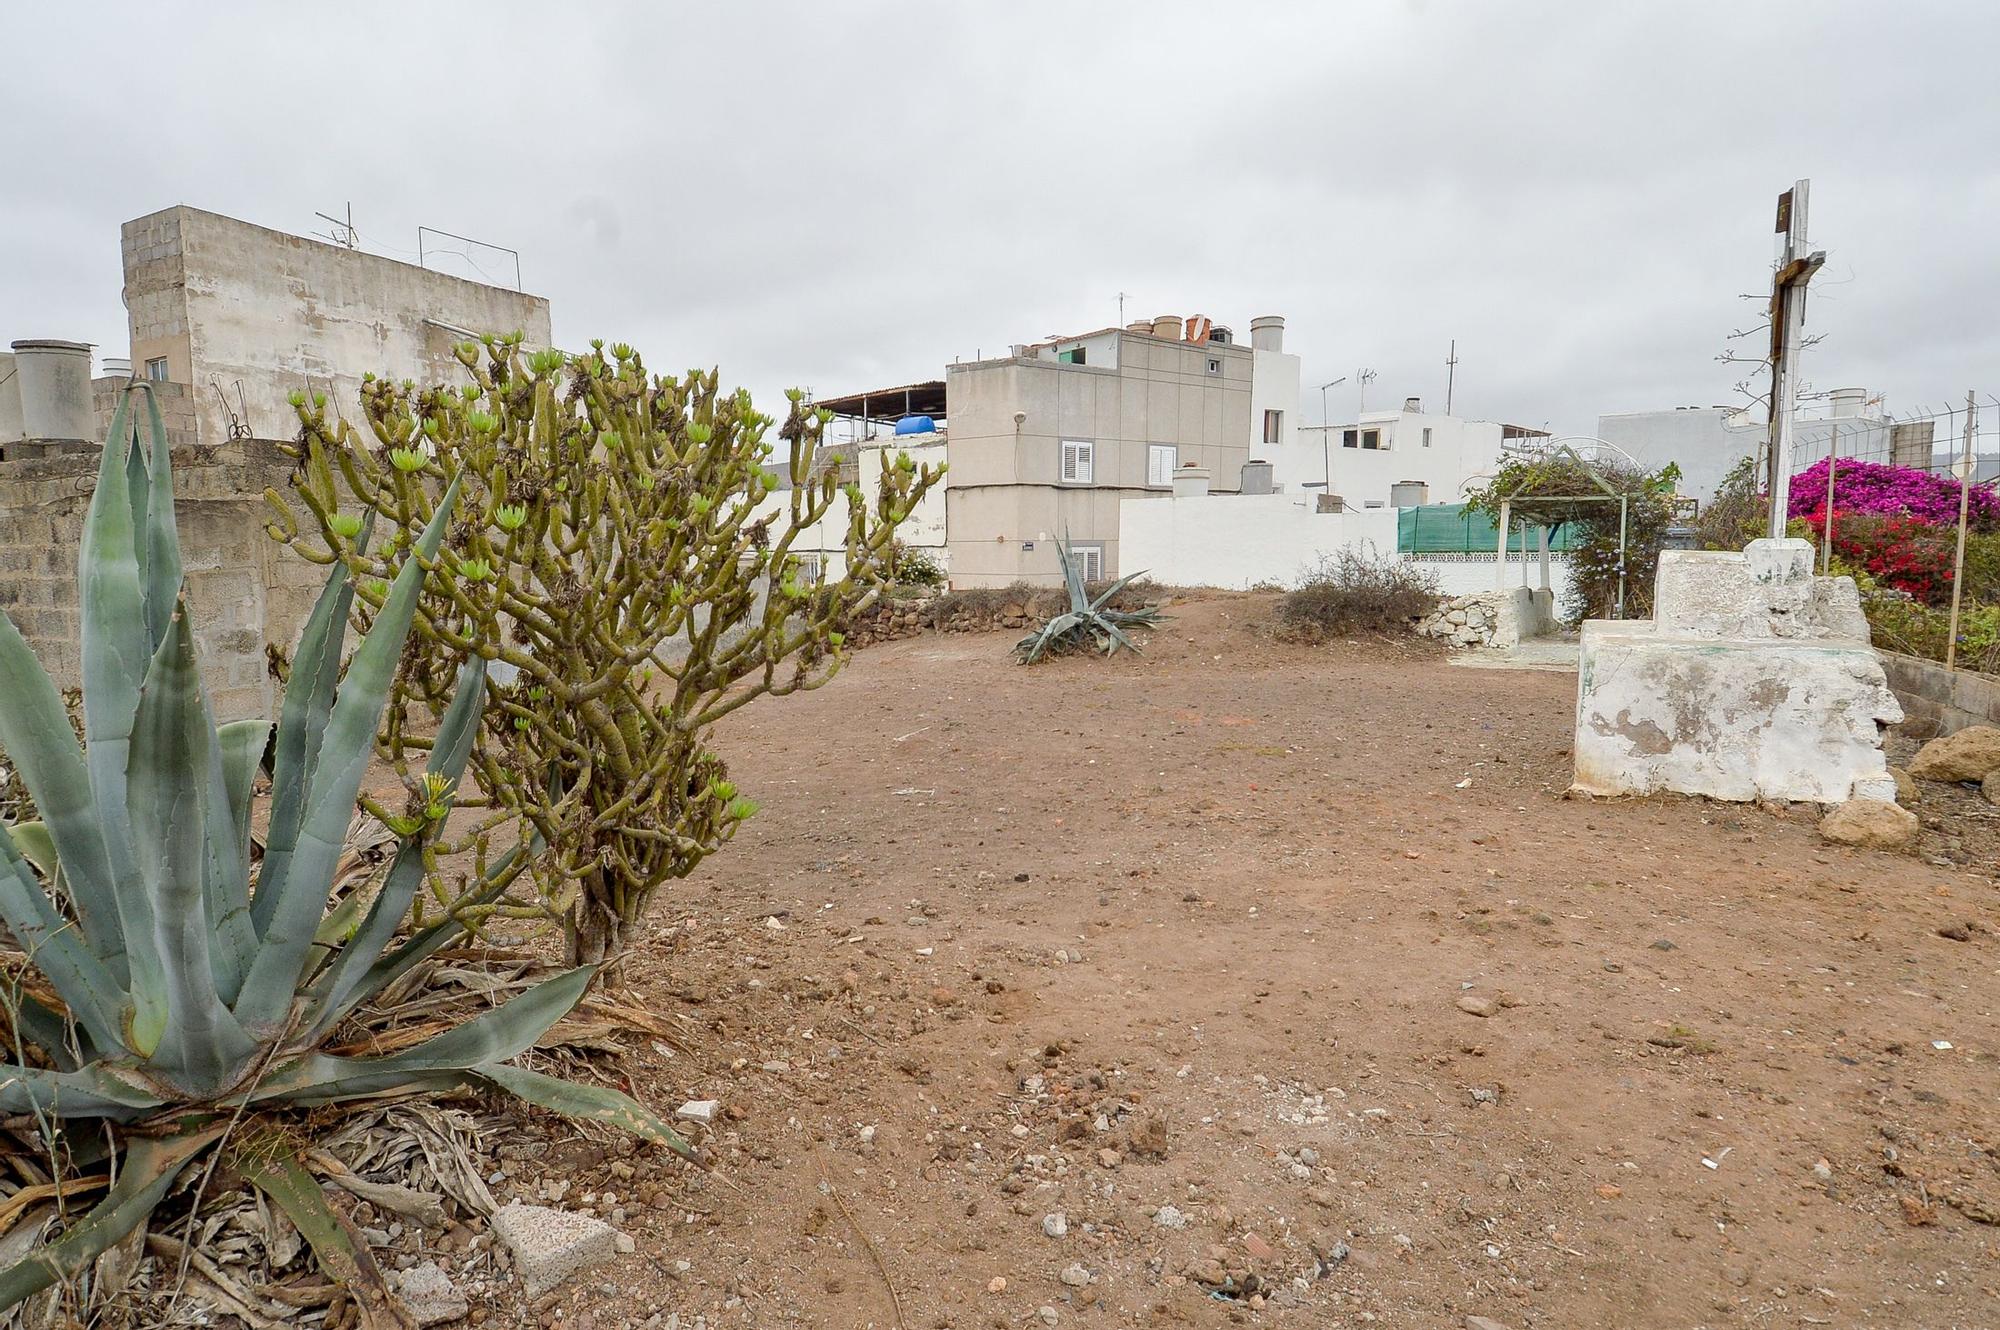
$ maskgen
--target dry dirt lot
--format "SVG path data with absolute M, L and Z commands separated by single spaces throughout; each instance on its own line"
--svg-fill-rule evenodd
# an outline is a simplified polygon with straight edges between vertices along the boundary
M 763 813 L 684 890 L 625 978 L 686 1036 L 623 1069 L 656 1105 L 721 1098 L 708 1177 L 647 1158 L 628 1223 L 639 1252 L 540 1311 L 545 1324 L 884 1327 L 1192 1326 L 1579 1327 L 2000 1326 L 2000 926 L 1992 864 L 1956 867 L 1820 844 L 1808 810 L 1564 799 L 1573 675 L 1459 670 L 1431 651 L 1369 643 L 1289 648 L 1261 636 L 1267 596 L 1184 603 L 1142 656 L 1011 666 L 1005 636 L 934 637 L 868 649 L 826 690 L 737 712 L 719 739 Z M 578 1186 L 632 1189 L 584 1157 Z

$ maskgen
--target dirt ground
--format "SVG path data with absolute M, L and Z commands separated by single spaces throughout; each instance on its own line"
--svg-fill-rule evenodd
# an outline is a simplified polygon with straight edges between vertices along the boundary
M 538 1309 L 545 1325 L 693 1327 L 1332 1326 L 1811 1326 L 2000 1326 L 2000 921 L 1992 861 L 1961 866 L 1822 845 L 1809 810 L 1565 799 L 1574 675 L 1454 669 L 1432 650 L 1370 643 L 1288 648 L 1261 635 L 1271 598 L 1221 596 L 1181 605 L 1142 656 L 1012 666 L 1007 635 L 933 637 L 868 649 L 824 691 L 746 708 L 725 723 L 719 743 L 762 813 L 691 882 L 624 975 L 648 1006 L 687 1032 L 622 1068 L 656 1107 L 720 1098 L 709 1176 L 657 1159 L 582 1163 L 571 1192 L 616 1188 L 639 1252 Z M 535 1169 L 522 1168 L 506 1190 L 534 1199 Z

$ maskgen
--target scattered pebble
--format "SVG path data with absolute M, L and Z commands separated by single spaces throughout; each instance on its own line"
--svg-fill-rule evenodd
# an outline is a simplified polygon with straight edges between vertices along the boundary
M 1044 1216 L 1042 1223 L 1042 1229 L 1046 1236 L 1053 1239 L 1058 1239 L 1067 1235 L 1068 1225 L 1066 1215 L 1061 1212 L 1054 1212 Z
M 1069 1287 L 1081 1288 L 1089 1285 L 1092 1279 L 1090 1271 L 1081 1264 L 1073 1263 L 1062 1270 L 1059 1275 L 1060 1282 Z

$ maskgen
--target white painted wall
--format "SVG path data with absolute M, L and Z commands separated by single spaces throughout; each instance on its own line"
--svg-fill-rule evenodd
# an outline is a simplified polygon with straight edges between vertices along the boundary
M 934 432 L 918 435 L 886 436 L 862 442 L 859 458 L 859 487 L 872 510 L 883 470 L 894 465 L 897 456 L 907 454 L 917 466 L 942 467 L 946 460 L 946 434 Z M 949 473 L 921 498 L 899 530 L 899 538 L 907 548 L 922 550 L 948 571 L 949 555 L 946 537 L 946 487 L 950 479 Z M 829 579 L 837 579 L 845 573 L 845 547 L 849 521 L 849 500 L 837 495 L 824 518 L 799 530 L 790 547 L 795 554 L 819 553 L 822 557 L 822 574 Z M 791 491 L 785 489 L 766 496 L 759 504 L 756 515 L 770 519 L 775 540 L 790 520 Z
M 1301 429 L 1277 476 L 1289 492 L 1310 481 L 1316 486 L 1331 465 L 1332 490 L 1353 507 L 1388 506 L 1393 485 L 1407 480 L 1427 483 L 1429 503 L 1458 502 L 1469 484 L 1490 476 L 1500 465 L 1502 426 L 1496 422 L 1476 421 L 1430 412 L 1385 411 L 1365 413 L 1358 421 Z M 1375 450 L 1343 447 L 1342 438 L 1349 429 L 1378 432 L 1383 446 Z M 1430 445 L 1424 446 L 1424 430 L 1431 430 Z
M 1260 584 L 1294 585 L 1323 559 L 1344 548 L 1358 547 L 1376 556 L 1394 556 L 1397 550 L 1398 514 L 1389 508 L 1329 514 L 1313 512 L 1314 495 L 1288 492 L 1264 496 L 1220 495 L 1124 500 L 1120 508 L 1121 572 L 1145 569 L 1154 580 L 1174 585 L 1243 589 Z M 1497 577 L 1493 559 L 1410 555 L 1409 560 L 1436 575 L 1441 594 L 1450 597 L 1493 591 L 1497 585 L 1540 587 L 1539 560 L 1531 553 L 1525 561 L 1514 556 Z M 1551 558 L 1550 583 L 1559 601 L 1567 593 L 1572 576 L 1567 558 Z
M 1278 479 L 1278 468 L 1299 448 L 1300 358 L 1290 353 L 1253 348 L 1249 452 L 1250 459 L 1274 463 L 1274 484 Z M 1274 446 L 1264 442 L 1264 422 L 1267 409 L 1283 413 L 1278 443 Z M 1231 477 L 1228 487 L 1233 489 L 1238 478 Z

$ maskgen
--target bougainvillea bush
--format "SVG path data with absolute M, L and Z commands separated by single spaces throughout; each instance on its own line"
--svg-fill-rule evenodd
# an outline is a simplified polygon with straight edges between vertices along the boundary
M 1834 478 L 1835 537 L 1838 542 L 1840 519 L 1848 514 L 1911 518 L 1923 523 L 1956 527 L 1960 502 L 1959 480 L 1914 468 L 1842 458 Z M 1827 505 L 1827 458 L 1792 477 L 1787 516 L 1821 522 Z M 2000 529 L 2000 498 L 1988 486 L 1974 485 L 1967 505 L 1970 528 L 1983 531 Z
M 1956 522 L 1946 526 L 1905 516 L 1847 512 L 1836 508 L 1833 524 L 1833 551 L 1835 559 L 1848 569 L 1865 571 L 1876 584 L 1903 593 L 1928 605 L 1942 605 L 1950 600 L 1956 544 Z M 1815 543 L 1825 539 L 1824 510 L 1805 517 Z

